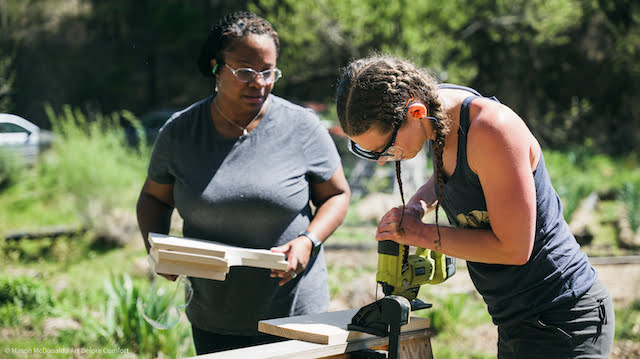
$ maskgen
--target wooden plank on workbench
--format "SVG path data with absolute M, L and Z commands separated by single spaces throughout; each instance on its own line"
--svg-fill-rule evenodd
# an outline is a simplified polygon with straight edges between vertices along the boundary
M 330 345 L 307 342 L 296 340 L 291 340 L 231 350 L 215 353 L 200 355 L 190 359 L 245 359 L 249 358 L 254 359 L 307 359 L 341 357 L 346 353 L 351 353 L 355 351 L 373 348 L 381 348 L 388 345 L 388 338 L 371 336 L 366 338 Z M 432 330 L 428 328 L 419 330 L 402 332 L 400 335 L 400 345 L 402 354 L 407 352 L 402 349 L 405 342 L 410 342 L 414 341 L 425 342 L 424 347 L 429 348 L 428 352 L 418 354 L 413 351 L 409 359 L 433 359 L 430 350 L 430 335 L 432 335 Z
M 352 317 L 357 313 L 358 309 L 347 310 L 275 319 L 269 320 L 259 321 L 258 326 L 259 331 L 265 333 L 292 339 L 330 345 L 348 342 L 374 336 L 369 334 L 361 332 L 348 330 L 347 326 L 351 321 Z M 429 327 L 429 319 L 412 317 L 409 323 L 401 327 L 401 331 L 410 331 L 424 329 Z

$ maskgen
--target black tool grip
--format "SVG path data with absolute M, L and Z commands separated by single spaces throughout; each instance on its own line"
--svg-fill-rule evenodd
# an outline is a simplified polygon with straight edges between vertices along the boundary
M 389 240 L 384 240 L 386 241 L 379 241 L 378 244 L 378 254 L 383 254 L 395 256 L 399 256 L 400 252 L 400 245 L 397 243 L 393 241 Z

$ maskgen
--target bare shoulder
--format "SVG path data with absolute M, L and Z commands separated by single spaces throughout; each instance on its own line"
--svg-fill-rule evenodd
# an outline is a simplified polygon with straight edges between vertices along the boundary
M 540 150 L 537 141 L 530 131 L 523 119 L 507 106 L 487 98 L 478 98 L 472 102 L 469 115 L 470 123 L 468 134 L 468 156 L 470 165 L 485 160 L 489 156 L 496 159 L 507 153 L 508 157 L 526 159 L 534 169 L 537 164 Z

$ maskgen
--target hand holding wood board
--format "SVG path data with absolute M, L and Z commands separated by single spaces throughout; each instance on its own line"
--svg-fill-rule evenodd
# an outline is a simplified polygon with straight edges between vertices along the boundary
M 149 257 L 153 270 L 157 273 L 181 275 L 218 280 L 224 280 L 231 266 L 245 266 L 281 270 L 286 270 L 288 265 L 283 253 L 277 253 L 264 249 L 252 249 L 233 246 L 205 240 L 170 236 L 156 233 L 149 233 L 149 242 L 151 246 Z

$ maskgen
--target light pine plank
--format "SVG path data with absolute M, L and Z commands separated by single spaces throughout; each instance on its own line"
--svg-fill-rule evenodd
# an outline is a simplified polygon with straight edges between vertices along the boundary
M 249 266 L 261 268 L 280 270 L 286 270 L 288 266 L 284 253 L 277 253 L 264 249 L 254 249 L 231 246 L 211 241 L 197 239 L 177 237 L 154 233 L 149 233 L 149 242 L 153 248 L 217 257 L 226 259 L 229 266 Z
M 157 256 L 157 251 L 152 250 L 148 256 L 152 269 L 156 273 L 180 275 L 224 281 L 228 272 L 228 267 L 211 267 L 213 268 L 204 267 L 200 264 L 193 264 L 182 262 L 166 260 L 159 262 Z
M 388 343 L 388 338 L 378 337 L 373 336 L 357 340 L 329 345 L 293 340 L 286 341 L 255 346 L 202 355 L 191 358 L 204 359 L 294 359 L 339 358 L 345 358 L 344 354 L 366 349 L 375 348 L 386 350 Z M 423 329 L 419 330 L 402 332 L 400 335 L 400 349 L 402 354 L 410 353 L 410 356 L 400 356 L 404 359 L 432 359 L 430 341 L 431 329 Z M 406 342 L 414 342 L 414 341 L 422 342 L 422 348 L 428 349 L 428 351 L 417 350 L 413 349 L 407 350 L 403 349 Z M 410 343 L 411 346 L 416 344 Z
M 226 250 L 220 246 L 215 246 L 210 242 L 202 240 L 184 238 L 169 236 L 151 232 L 148 239 L 152 247 L 159 249 L 165 249 L 212 256 L 224 258 L 226 253 Z
M 269 320 L 259 321 L 257 329 L 261 332 L 291 339 L 330 345 L 358 340 L 373 336 L 366 333 L 347 330 L 347 326 L 358 309 L 347 310 L 300 316 L 281 318 Z M 410 322 L 402 327 L 400 331 L 407 331 L 418 330 L 428 328 L 429 324 L 429 319 L 413 317 Z
M 166 261 L 183 262 L 203 265 L 203 267 L 211 268 L 215 267 L 228 273 L 228 261 L 223 258 L 198 254 L 160 249 L 153 248 L 153 250 L 157 251 L 157 257 L 160 262 Z

